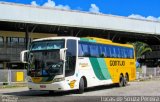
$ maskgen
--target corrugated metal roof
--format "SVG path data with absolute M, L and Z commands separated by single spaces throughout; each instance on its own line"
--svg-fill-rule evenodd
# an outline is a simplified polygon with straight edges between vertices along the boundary
M 0 21 L 17 22 L 31 23 L 38 24 L 52 25 L 63 26 L 75 27 L 86 28 L 98 29 L 111 30 L 129 32 L 141 33 L 154 34 L 160 34 L 160 22 L 151 21 L 147 20 L 142 20 L 127 18 L 128 17 L 116 16 L 112 15 L 98 14 L 84 12 L 71 10 L 63 10 L 51 8 L 37 7 L 29 5 L 16 4 L 12 3 L 8 3 L 0 2 Z

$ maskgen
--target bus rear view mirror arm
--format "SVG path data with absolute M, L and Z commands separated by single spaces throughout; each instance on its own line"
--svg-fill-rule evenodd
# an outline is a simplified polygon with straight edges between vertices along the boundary
M 20 61 L 23 63 L 28 63 L 26 58 L 26 54 L 30 51 L 28 50 L 24 50 L 26 51 L 22 51 L 20 54 Z
M 67 48 L 62 48 L 64 49 L 60 49 L 60 60 L 66 61 L 65 60 L 65 56 Z

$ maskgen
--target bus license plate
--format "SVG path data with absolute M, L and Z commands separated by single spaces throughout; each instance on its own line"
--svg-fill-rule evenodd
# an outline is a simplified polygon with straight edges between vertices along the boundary
M 46 85 L 40 85 L 40 88 L 46 88 Z

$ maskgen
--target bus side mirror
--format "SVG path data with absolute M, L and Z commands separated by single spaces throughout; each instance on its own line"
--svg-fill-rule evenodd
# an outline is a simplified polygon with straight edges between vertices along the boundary
M 60 49 L 60 60 L 66 61 L 65 60 L 65 51 L 68 49 L 66 48 L 62 48 L 64 49 Z
M 23 63 L 29 63 L 27 61 L 27 57 L 29 50 L 25 50 L 21 52 L 20 55 L 20 61 Z

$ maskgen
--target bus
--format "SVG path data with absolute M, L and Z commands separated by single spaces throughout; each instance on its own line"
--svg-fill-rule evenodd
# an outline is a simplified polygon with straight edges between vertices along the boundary
M 85 88 L 103 85 L 112 84 L 116 84 L 121 87 L 127 85 L 128 81 L 132 81 L 135 80 L 136 74 L 136 69 L 134 48 L 132 45 L 115 43 L 110 40 L 102 39 L 103 38 L 89 37 L 82 38 L 74 37 L 48 37 L 50 38 L 35 39 L 30 45 L 29 50 L 21 51 L 21 61 L 28 64 L 28 88 L 31 90 L 46 90 L 53 94 L 56 91 L 75 90 L 79 93 L 83 93 Z

